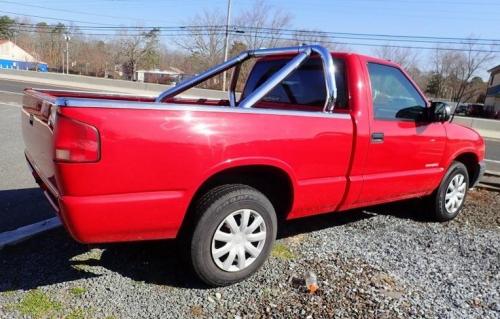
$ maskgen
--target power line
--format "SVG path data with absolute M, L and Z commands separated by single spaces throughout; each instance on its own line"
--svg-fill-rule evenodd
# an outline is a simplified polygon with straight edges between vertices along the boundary
M 358 36 L 378 38 L 388 38 L 395 39 L 399 38 L 404 39 L 422 39 L 437 40 L 441 41 L 445 40 L 456 41 L 468 41 L 491 42 L 500 42 L 500 39 L 489 39 L 466 37 L 440 37 L 432 36 L 410 35 L 378 34 L 337 32 L 327 31 L 279 28 L 281 29 L 272 28 L 230 25 L 231 29 L 251 30 L 279 32 L 294 32 L 302 34 L 310 33 L 315 35 L 324 36 L 340 37 L 347 36 Z M 60 19 L 45 17 L 30 15 L 23 15 L 28 16 L 43 18 L 73 22 L 86 23 L 95 25 L 74 25 L 73 27 L 83 30 L 125 30 L 136 29 L 145 30 L 155 28 L 161 30 L 169 30 L 182 29 L 182 30 L 211 28 L 212 29 L 221 29 L 227 27 L 224 25 L 200 26 L 118 26 L 110 24 L 99 24 L 104 26 L 98 26 L 93 23 L 76 20 Z M 0 11 L 3 12 L 17 14 L 9 11 Z M 397 42 L 402 40 L 393 40 Z
M 113 26 L 112 24 L 102 23 L 93 22 L 76 20 L 65 19 L 48 17 L 35 15 L 31 15 L 23 14 L 15 12 L 0 10 L 1 13 L 6 13 L 20 16 L 37 18 L 41 19 L 45 19 L 52 20 L 69 22 L 74 23 L 87 23 L 99 25 L 108 26 Z
M 122 17 L 108 15 L 104 15 L 96 13 L 85 12 L 72 10 L 68 10 L 59 8 L 52 8 L 44 6 L 30 4 L 26 4 L 12 1 L 8 1 L 0 0 L 1 3 L 13 4 L 26 7 L 36 8 L 53 11 L 78 14 L 93 16 L 97 16 L 116 19 L 132 19 L 137 20 L 134 18 L 126 17 L 120 16 Z
M 499 41 L 500 44 L 500 39 L 495 39 L 464 37 L 441 37 L 433 36 L 411 35 L 380 34 L 340 32 L 281 28 L 273 28 L 231 25 L 230 29 L 244 32 L 249 31 L 263 33 L 290 33 L 304 35 L 313 35 L 319 37 L 333 37 L 351 39 L 354 37 L 360 37 L 361 40 L 373 40 L 396 41 L 407 42 L 412 41 L 426 43 L 431 43 L 442 42 L 446 44 L 446 41 L 451 44 L 462 44 L 466 41 L 475 44 L 484 44 L 489 45 Z M 114 31 L 119 30 L 146 30 L 157 29 L 161 31 L 167 31 L 176 30 L 186 32 L 192 31 L 221 30 L 225 30 L 226 25 L 182 26 L 119 26 L 109 25 L 105 26 L 85 25 L 72 25 L 71 27 L 81 30 L 91 31 L 100 30 Z M 38 27 L 34 24 L 18 24 L 19 25 L 29 27 Z M 75 20 L 67 20 L 65 21 L 79 22 Z
M 254 30 L 256 29 L 274 31 L 282 31 L 305 32 L 310 32 L 315 34 L 319 33 L 323 34 L 338 35 L 347 35 L 366 36 L 377 37 L 400 38 L 407 38 L 424 39 L 447 40 L 458 40 L 481 41 L 485 41 L 500 42 L 500 39 L 490 39 L 474 38 L 452 37 L 421 36 L 402 35 L 386 34 L 380 34 L 358 33 L 335 32 L 329 31 L 310 30 L 300 29 L 274 28 L 262 27 L 235 26 L 233 27 L 238 28 L 245 28 Z
M 447 38 L 416 36 L 406 36 L 367 34 L 313 31 L 309 30 L 280 29 L 247 27 L 241 26 L 232 28 L 231 33 L 244 37 L 247 32 L 252 35 L 276 35 L 292 37 L 298 39 L 310 37 L 321 41 L 332 39 L 361 40 L 375 42 L 404 42 L 443 45 L 448 45 L 452 44 L 463 45 L 500 46 L 500 41 L 485 42 L 480 39 L 473 39 L 473 40 L 466 38 Z M 133 33 L 129 33 L 127 28 L 112 29 L 87 27 L 75 27 L 73 33 L 80 33 L 95 36 L 137 36 L 141 35 L 140 31 L 144 32 L 154 30 L 161 32 L 160 36 L 180 36 L 217 34 L 225 32 L 226 26 L 221 25 L 219 26 L 193 26 L 171 27 L 155 27 L 151 29 L 140 27 L 131 28 Z M 45 31 L 36 25 L 17 24 L 20 31 L 44 33 L 53 33 L 49 30 Z M 103 33 L 103 31 L 127 31 L 127 33 Z M 462 41 L 434 40 L 432 39 L 463 39 Z M 98 33 L 82 32 L 84 31 L 98 31 Z
M 327 44 L 334 44 L 351 45 L 358 46 L 381 47 L 401 48 L 412 49 L 437 50 L 449 51 L 470 52 L 495 53 L 500 53 L 500 50 L 495 50 L 473 49 L 474 48 L 468 49 L 452 48 L 442 47 L 438 48 L 434 47 L 414 46 L 408 46 L 385 44 L 362 43 L 348 42 L 326 41 L 321 41 L 322 43 Z M 298 39 L 291 38 L 266 36 L 258 35 L 254 35 L 254 37 L 264 39 L 270 39 L 290 41 L 295 41 Z
M 374 42 L 411 42 L 441 45 L 457 44 L 464 45 L 493 46 L 500 45 L 500 39 L 463 38 L 457 37 L 415 36 L 405 35 L 383 34 L 354 33 L 278 28 L 255 27 L 249 26 L 231 26 L 229 31 L 237 36 L 244 36 L 248 33 L 255 37 L 265 39 L 277 39 L 287 41 L 295 41 L 309 37 L 315 39 L 319 38 L 321 43 L 355 45 L 353 46 L 384 47 L 419 49 L 436 49 L 435 47 L 423 46 L 413 46 L 401 45 L 352 42 L 360 40 Z M 143 36 L 145 31 L 158 30 L 161 37 L 196 36 L 201 36 L 217 34 L 221 34 L 225 32 L 226 25 L 199 26 L 168 26 L 146 27 L 127 27 L 111 25 L 102 26 L 90 25 L 72 25 L 72 33 L 93 36 L 117 36 L 121 37 L 134 36 Z M 42 33 L 54 33 L 43 26 L 33 24 L 15 23 L 14 25 L 18 26 L 18 31 Z M 439 48 L 442 50 L 457 51 L 490 52 L 498 53 L 498 50 L 447 48 Z M 57 19 L 60 20 L 91 24 L 90 22 L 84 22 L 75 20 Z M 341 42 L 330 40 L 335 38 L 350 40 Z M 106 33 L 113 31 L 125 31 L 126 33 Z M 96 31 L 101 33 L 83 32 L 81 30 L 90 31 Z M 48 29 L 55 25 L 47 25 Z M 127 33 L 131 29 L 132 33 Z

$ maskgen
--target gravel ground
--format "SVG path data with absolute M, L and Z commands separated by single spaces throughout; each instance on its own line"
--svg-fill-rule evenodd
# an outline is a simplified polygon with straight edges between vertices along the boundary
M 208 289 L 193 279 L 179 259 L 175 241 L 93 247 L 77 244 L 62 230 L 52 231 L 22 244 L 0 251 L 0 318 L 30 317 L 41 318 L 183 318 L 247 318 L 277 317 L 290 318 L 406 318 L 410 317 L 433 318 L 500 318 L 500 193 L 476 190 L 471 192 L 464 210 L 456 220 L 442 224 L 425 221 L 420 201 L 410 201 L 363 210 L 320 216 L 287 223 L 283 226 L 272 256 L 260 272 L 245 282 L 224 288 Z M 318 274 L 319 291 L 310 295 L 305 289 L 304 274 L 307 270 Z

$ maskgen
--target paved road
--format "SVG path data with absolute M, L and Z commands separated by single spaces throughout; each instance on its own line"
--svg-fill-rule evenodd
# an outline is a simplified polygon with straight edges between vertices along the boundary
M 21 104 L 22 100 L 22 93 L 25 88 L 31 88 L 54 89 L 66 89 L 74 91 L 77 89 L 51 85 L 30 82 L 16 81 L 0 79 L 0 103 L 11 104 Z
M 0 232 L 10 230 L 55 216 L 53 211 L 46 201 L 33 179 L 25 162 L 23 151 L 24 147 L 20 127 L 19 107 L 22 101 L 22 93 L 25 87 L 33 87 L 49 89 L 65 89 L 65 87 L 44 85 L 15 81 L 0 80 L 0 136 L 1 140 L 0 147 Z
M 41 84 L 29 82 L 16 81 L 8 80 L 0 80 L 0 90 L 3 92 L 22 93 L 22 91 L 26 88 L 34 88 L 55 89 L 64 89 L 64 87 Z
M 2 141 L 0 145 L 0 232 L 17 228 L 23 225 L 39 221 L 55 215 L 36 185 L 25 163 L 23 151 L 24 147 L 20 130 L 19 107 L 22 99 L 22 92 L 25 87 L 36 87 L 58 89 L 65 89 L 62 87 L 58 87 L 21 82 L 0 80 L 0 137 Z M 500 171 L 500 140 L 487 140 L 487 158 L 494 161 L 487 163 L 489 169 Z
M 31 175 L 24 159 L 22 138 L 20 130 L 20 124 L 19 107 L 10 105 L 0 104 L 0 136 L 2 141 L 0 144 L 0 233 L 4 231 L 15 229 L 24 225 L 29 224 L 55 216 L 53 210 L 47 203 L 44 197 L 38 188 Z

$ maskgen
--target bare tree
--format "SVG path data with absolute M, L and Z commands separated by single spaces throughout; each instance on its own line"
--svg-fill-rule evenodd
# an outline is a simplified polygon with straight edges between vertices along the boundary
M 179 37 L 174 40 L 177 45 L 189 52 L 188 63 L 190 66 L 191 72 L 196 73 L 222 62 L 223 58 L 224 44 L 224 30 L 223 26 L 225 22 L 223 15 L 217 10 L 209 11 L 204 10 L 202 14 L 197 14 L 186 23 L 191 26 L 186 31 L 185 35 Z M 203 87 L 210 88 L 219 88 L 221 81 L 221 77 L 217 76 L 202 84 Z
M 404 69 L 411 72 L 411 69 L 417 68 L 419 60 L 419 56 L 418 52 L 410 48 L 396 47 L 387 45 L 376 48 L 374 51 L 375 55 L 383 59 L 389 60 L 400 65 Z
M 445 50 L 441 48 L 436 48 L 431 58 L 433 66 L 432 76 L 427 90 L 437 97 L 447 98 L 459 103 L 465 100 L 473 100 L 473 98 L 478 96 L 483 86 L 477 80 L 471 81 L 483 67 L 495 57 L 492 51 L 477 42 L 473 40 L 466 40 L 462 47 L 462 51 Z
M 430 79 L 426 91 L 427 93 L 434 97 L 450 99 L 452 94 L 449 83 L 451 74 L 456 60 L 459 59 L 456 52 L 444 50 L 440 48 L 436 48 L 432 54 L 430 60 L 431 60 L 432 68 Z
M 201 67 L 212 66 L 221 62 L 224 48 L 224 34 L 222 26 L 224 25 L 225 21 L 223 16 L 218 10 L 209 11 L 205 10 L 202 14 L 197 14 L 185 24 L 192 26 L 186 30 L 186 34 L 175 39 L 175 43 L 189 52 L 192 56 L 198 56 L 204 60 L 206 65 Z
M 451 98 L 458 103 L 462 102 L 463 97 L 470 93 L 474 90 L 474 86 L 471 80 L 474 75 L 489 62 L 495 58 L 494 53 L 489 50 L 480 50 L 481 46 L 476 41 L 468 40 L 466 44 L 464 44 L 464 51 L 457 62 L 453 71 L 453 75 L 456 80 L 456 83 L 454 87 L 454 93 Z
M 158 44 L 159 29 L 154 28 L 146 32 L 142 32 L 134 34 L 129 34 L 125 31 L 121 34 L 117 46 L 119 49 L 116 53 L 116 60 L 121 62 L 123 68 L 123 72 L 127 79 L 133 79 L 135 72 L 139 66 L 149 68 L 159 65 Z
M 477 76 L 474 76 L 468 83 L 468 87 L 465 91 L 460 101 L 476 103 L 476 102 L 480 103 L 484 103 L 485 94 L 487 89 L 487 82 L 484 82 L 481 77 Z
M 252 7 L 242 13 L 235 19 L 236 25 L 242 27 L 244 33 L 239 37 L 239 41 L 245 44 L 246 48 L 253 49 L 267 47 L 275 47 L 284 42 L 283 37 L 283 29 L 290 25 L 291 17 L 287 12 L 269 5 L 262 0 L 257 0 Z

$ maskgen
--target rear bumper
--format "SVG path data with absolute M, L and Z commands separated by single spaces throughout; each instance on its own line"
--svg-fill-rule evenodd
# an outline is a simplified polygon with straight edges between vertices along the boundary
M 155 192 L 120 194 L 89 196 L 62 196 L 59 200 L 61 211 L 60 215 L 67 229 L 76 240 L 85 243 L 96 243 L 130 241 L 175 238 L 182 222 L 184 214 L 184 192 L 176 191 Z
M 180 227 L 188 204 L 184 191 L 166 191 L 86 196 L 69 196 L 61 195 L 56 187 L 45 177 L 40 174 L 32 160 L 26 155 L 27 161 L 35 180 L 43 191 L 49 202 L 56 211 L 66 229 L 72 236 L 76 240 L 83 243 L 97 243 L 131 241 L 175 238 Z

